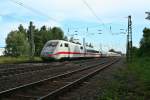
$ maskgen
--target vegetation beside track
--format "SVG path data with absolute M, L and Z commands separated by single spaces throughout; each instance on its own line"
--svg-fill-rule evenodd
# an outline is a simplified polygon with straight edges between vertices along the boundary
M 144 28 L 143 32 L 143 36 L 140 42 L 140 46 L 139 48 L 135 47 L 132 48 L 132 50 L 134 58 L 131 64 L 129 62 L 127 67 L 122 67 L 122 69 L 114 73 L 113 77 L 111 81 L 112 82 L 106 82 L 106 85 L 104 86 L 103 93 L 100 95 L 99 100 L 149 100 L 150 98 L 150 61 L 150 28 Z
M 16 63 L 20 63 L 31 62 L 29 58 L 28 56 L 21 56 L 17 57 L 5 56 L 1 56 L 0 59 L 0 64 L 7 64 Z M 39 62 L 43 60 L 39 57 L 34 57 L 34 60 L 32 62 Z
M 149 100 L 150 96 L 150 62 L 150 58 L 148 57 L 145 57 L 141 58 L 135 58 L 132 63 L 128 64 L 128 66 L 124 67 L 121 69 L 115 72 L 114 72 L 112 80 L 111 80 L 105 84 L 104 83 L 104 87 L 102 87 L 102 91 L 97 100 Z

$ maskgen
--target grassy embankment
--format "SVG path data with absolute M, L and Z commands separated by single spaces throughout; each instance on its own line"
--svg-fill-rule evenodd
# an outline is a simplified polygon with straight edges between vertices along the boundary
M 132 63 L 128 64 L 128 67 L 124 67 L 124 68 L 114 73 L 113 77 L 114 77 L 110 82 L 105 85 L 104 86 L 103 91 L 98 98 L 98 100 L 150 100 L 150 58 L 146 57 L 142 57 L 144 58 L 135 58 Z
M 0 57 L 0 64 L 4 64 L 13 63 L 19 63 L 30 62 L 30 61 L 29 57 L 25 56 L 17 57 L 9 57 L 4 56 Z M 42 61 L 40 57 L 34 57 L 34 60 L 32 61 L 39 62 L 37 61 Z

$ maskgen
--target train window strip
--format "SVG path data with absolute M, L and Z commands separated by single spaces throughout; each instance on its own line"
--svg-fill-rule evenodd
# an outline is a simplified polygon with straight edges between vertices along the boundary
M 46 47 L 56 47 L 58 43 L 59 42 L 51 42 L 47 44 Z
M 65 43 L 65 47 L 69 47 L 69 44 Z
M 98 53 L 99 53 L 99 51 L 93 50 L 87 50 L 87 52 Z
M 61 47 L 64 45 L 60 44 L 60 48 Z

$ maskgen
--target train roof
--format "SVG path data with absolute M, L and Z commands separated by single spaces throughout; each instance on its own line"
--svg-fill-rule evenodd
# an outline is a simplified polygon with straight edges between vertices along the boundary
M 47 42 L 61 42 L 68 43 L 76 45 L 83 46 L 82 44 L 75 43 L 63 40 L 50 40 Z M 92 50 L 99 51 L 91 47 L 87 46 L 86 45 L 86 50 Z
M 62 42 L 74 44 L 82 46 L 81 44 L 71 42 L 63 40 L 50 40 L 47 42 Z

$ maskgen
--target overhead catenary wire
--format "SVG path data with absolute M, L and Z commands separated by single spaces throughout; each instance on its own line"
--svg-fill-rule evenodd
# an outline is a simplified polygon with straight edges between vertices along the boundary
M 8 0 L 14 3 L 27 9 L 39 15 L 44 15 L 42 16 L 46 17 L 51 20 L 55 22 L 58 22 L 58 20 L 49 16 L 46 14 L 38 10 L 27 5 L 19 1 L 15 0 Z
M 93 15 L 93 17 L 94 15 L 96 19 L 101 23 L 102 23 L 102 25 L 107 29 L 105 30 L 109 30 L 109 33 L 112 33 L 111 25 L 108 29 L 105 24 L 100 17 L 96 14 L 94 10 L 89 4 L 86 0 L 82 0 L 82 1 L 87 7 Z
M 97 17 L 97 15 L 93 9 L 88 3 L 88 2 L 85 1 L 87 0 L 82 0 L 82 1 L 87 7 L 90 11 L 95 17 L 99 22 L 103 24 L 104 27 L 105 25 L 101 18 L 100 19 L 98 15 Z
M 24 8 L 29 10 L 39 15 L 43 15 L 43 16 L 48 18 L 49 19 L 58 23 L 60 22 L 56 19 L 54 18 L 53 18 L 42 12 L 38 10 L 23 3 L 19 1 L 15 0 L 8 0 L 18 5 L 23 7 Z M 77 29 L 82 29 L 86 27 L 81 27 L 79 28 L 69 28 L 70 30 Z M 101 25 L 97 25 L 89 27 L 90 28 L 96 27 L 99 26 L 103 26 Z
M 57 19 L 53 18 L 46 14 L 38 10 L 23 3 L 19 1 L 15 0 L 8 0 L 14 3 L 27 9 L 39 15 L 41 15 L 55 22 L 59 23 L 59 21 Z M 93 28 L 98 27 L 103 25 L 103 27 L 104 25 L 106 29 L 106 26 L 102 20 L 103 19 L 99 18 L 93 9 L 88 3 L 88 2 L 85 1 L 87 0 L 82 0 L 83 2 L 88 8 L 91 12 L 101 24 L 100 25 L 88 26 L 84 27 L 76 28 L 69 28 L 70 30 L 79 29 L 85 29 L 87 27 L 90 29 Z M 108 31 L 108 28 L 107 29 Z

